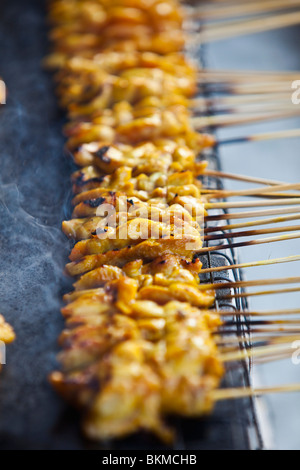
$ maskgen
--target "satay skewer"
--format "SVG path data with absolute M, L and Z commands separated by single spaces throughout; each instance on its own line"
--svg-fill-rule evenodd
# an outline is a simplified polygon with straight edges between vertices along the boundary
M 210 241 L 225 240 L 230 239 L 234 240 L 238 238 L 251 237 L 261 235 L 291 232 L 295 231 L 300 230 L 300 224 L 295 226 L 283 226 L 265 229 L 255 230 L 249 231 L 233 232 L 217 234 L 209 235 L 204 235 L 204 241 Z
M 296 233 L 267 238 L 258 239 L 244 242 L 235 243 L 231 243 L 209 247 L 203 248 L 197 252 L 201 255 L 211 252 L 220 251 L 224 251 L 230 249 L 243 247 L 260 245 L 290 240 L 300 239 L 300 232 L 296 232 Z
M 266 195 L 269 193 L 273 193 L 276 191 L 278 192 L 283 191 L 287 191 L 300 189 L 300 183 L 295 183 L 293 184 L 287 184 L 267 187 L 233 191 L 227 190 L 221 190 L 211 189 L 207 190 L 203 189 L 202 193 L 206 194 L 206 198 L 215 199 L 219 198 L 223 199 L 231 197 L 244 196 L 257 196 Z M 300 198 L 300 193 L 295 196 Z M 289 196 L 289 193 L 286 194 Z
M 285 119 L 295 116 L 299 116 L 299 110 L 296 105 L 287 110 L 277 111 L 267 113 L 249 114 L 215 115 L 204 117 L 197 117 L 191 118 L 191 122 L 194 128 L 199 131 L 212 127 L 212 128 L 217 127 L 221 128 L 233 126 L 237 126 L 259 122 L 265 121 Z
M 205 203 L 205 210 L 218 209 L 222 209 L 243 208 L 266 207 L 278 206 L 299 205 L 300 203 L 300 199 L 296 198 L 290 199 L 281 199 L 269 200 L 267 199 L 263 201 L 255 201 L 253 202 L 249 201 L 225 202 L 209 203 Z
M 292 26 L 300 24 L 300 11 L 267 16 L 256 19 L 236 21 L 222 26 L 218 24 L 214 25 L 208 25 L 200 32 L 196 35 L 188 40 L 188 44 L 199 43 L 204 43 L 223 40 L 229 38 L 234 38 L 240 36 L 274 30 Z
M 201 284 L 198 286 L 199 290 L 207 290 L 212 291 L 234 289 L 247 288 L 251 287 L 264 286 L 280 285 L 295 284 L 300 284 L 300 277 L 291 277 L 289 278 L 276 278 L 264 279 L 248 281 L 223 282 L 218 282 L 210 284 Z
M 296 315 L 300 314 L 300 309 L 290 309 L 286 310 L 282 310 L 262 311 L 225 311 L 221 310 L 216 313 L 222 317 L 230 317 L 241 316 L 241 315 L 253 317 L 262 317 L 275 316 Z
M 256 396 L 285 393 L 291 393 L 300 392 L 300 384 L 293 384 L 289 385 L 285 385 L 276 387 L 269 387 L 253 389 L 254 388 L 232 388 L 215 390 L 212 394 L 214 401 L 221 401 L 234 399 L 238 399 Z
M 220 140 L 215 143 L 218 145 L 229 145 L 236 144 L 253 142 L 257 142 L 271 140 L 276 140 L 285 139 L 296 138 L 300 137 L 300 129 L 290 129 L 292 130 L 277 131 L 273 132 L 256 134 L 252 135 L 225 139 Z
M 229 18 L 255 15 L 267 13 L 273 11 L 286 10 L 295 8 L 300 5 L 300 0 L 295 0 L 283 2 L 282 0 L 270 0 L 268 1 L 258 1 L 248 2 L 236 5 L 218 5 L 222 2 L 219 2 L 215 6 L 213 2 L 205 7 L 199 6 L 191 12 L 187 12 L 187 17 L 195 20 L 208 21 L 216 19 L 219 20 L 223 20 Z
M 241 228 L 245 228 L 275 224 L 291 221 L 298 220 L 300 219 L 300 214 L 293 214 L 291 215 L 278 217 L 274 218 L 260 219 L 249 222 L 245 222 L 237 224 L 230 224 L 218 226 L 208 227 L 204 228 L 204 233 L 207 234 L 216 232 L 233 230 Z
M 241 263 L 228 266 L 223 266 L 204 269 L 201 270 L 201 274 L 207 274 L 220 272 L 227 271 L 235 269 L 244 269 L 253 267 L 268 266 L 277 264 L 281 264 L 300 261 L 300 255 L 294 255 L 296 256 L 291 256 L 287 257 L 268 260 L 257 261 L 253 262 L 245 263 Z
M 265 210 L 252 211 L 238 212 L 228 212 L 220 214 L 204 216 L 204 222 L 218 221 L 227 220 L 238 220 L 251 218 L 262 217 L 272 215 L 292 214 L 296 214 L 300 213 L 300 208 L 294 207 L 284 207 L 284 208 Z
M 273 355 L 279 353 L 288 352 L 290 351 L 292 357 L 293 350 L 291 345 L 283 344 L 278 344 L 276 345 L 258 347 L 254 349 L 242 350 L 235 351 L 230 353 L 227 353 L 220 355 L 220 360 L 224 362 L 229 362 L 236 361 L 253 358 L 257 357 L 261 357 Z
M 262 291 L 250 292 L 242 292 L 234 294 L 222 295 L 222 299 L 227 300 L 242 298 L 265 296 L 269 295 L 288 294 L 299 292 L 300 292 L 300 288 L 296 287 L 294 288 L 281 289 L 271 290 Z
M 202 175 L 199 176 L 208 176 L 212 177 L 232 180 L 253 183 L 261 184 L 262 185 L 273 186 L 287 184 L 281 181 L 277 181 L 264 178 L 247 176 L 246 175 L 242 175 L 231 173 L 208 169 L 206 169 Z

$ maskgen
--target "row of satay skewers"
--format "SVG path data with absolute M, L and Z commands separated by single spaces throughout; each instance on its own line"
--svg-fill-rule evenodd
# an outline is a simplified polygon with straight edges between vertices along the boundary
M 228 77 L 206 76 L 183 56 L 187 35 L 183 25 L 188 17 L 182 5 L 175 0 L 53 0 L 50 6 L 51 35 L 54 51 L 45 63 L 55 69 L 59 102 L 67 110 L 68 122 L 65 128 L 67 148 L 80 168 L 72 176 L 74 194 L 72 219 L 63 223 L 63 232 L 75 242 L 66 271 L 76 278 L 73 292 L 65 296 L 66 305 L 62 310 L 67 326 L 60 338 L 62 371 L 51 374 L 51 382 L 60 393 L 84 411 L 84 431 L 90 437 L 96 439 L 122 437 L 141 429 L 149 430 L 168 442 L 174 435 L 162 420 L 167 415 L 199 416 L 210 412 L 217 400 L 253 394 L 251 390 L 219 390 L 226 363 L 253 356 L 263 359 L 285 357 L 290 353 L 291 343 L 300 332 L 298 319 L 284 322 L 265 320 L 266 316 L 288 313 L 293 316 L 300 312 L 252 312 L 255 335 L 253 351 L 240 351 L 239 342 L 243 339 L 232 336 L 232 323 L 223 320 L 235 314 L 211 310 L 215 302 L 215 291 L 224 290 L 223 298 L 241 297 L 243 287 L 288 283 L 278 279 L 222 284 L 201 284 L 199 275 L 227 268 L 210 268 L 203 270 L 199 255 L 228 248 L 300 238 L 300 227 L 255 228 L 299 219 L 300 186 L 209 171 L 205 162 L 196 160 L 200 152 L 217 144 L 215 137 L 197 132 L 209 125 L 230 124 L 242 119 L 244 123 L 294 114 L 294 110 L 282 105 L 283 81 L 278 77 L 275 93 L 280 93 L 280 106 L 267 112 L 248 111 L 244 116 L 227 116 L 228 106 L 235 106 L 229 99 L 220 116 L 194 117 L 195 105 L 206 107 L 209 102 L 195 97 L 200 85 L 213 86 L 220 84 L 221 92 L 234 89 L 236 104 L 253 96 L 262 95 L 267 79 L 253 75 L 253 88 L 231 82 Z M 204 189 L 198 177 L 202 175 L 259 183 L 260 188 L 234 192 Z M 274 216 L 243 224 L 226 222 L 228 214 L 213 214 L 209 210 L 236 207 L 276 207 L 277 208 L 236 214 L 236 219 Z M 224 198 L 238 196 L 262 198 L 257 202 L 224 202 Z M 234 239 L 281 232 L 286 234 L 237 243 Z M 299 256 L 263 261 L 248 266 L 297 261 Z M 223 220 L 225 225 L 219 230 L 203 224 L 213 220 Z M 300 388 L 296 385 L 257 392 L 294 391 Z M 289 283 L 299 283 L 299 278 L 292 278 Z M 217 243 L 206 246 L 203 241 Z

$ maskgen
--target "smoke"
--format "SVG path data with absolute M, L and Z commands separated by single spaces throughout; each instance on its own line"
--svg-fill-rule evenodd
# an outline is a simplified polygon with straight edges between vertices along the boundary
M 16 330 L 17 342 L 7 347 L 5 365 L 0 376 L 0 443 L 8 437 L 10 442 L 22 440 L 20 446 L 26 445 L 43 447 L 43 442 L 51 443 L 51 430 L 56 424 L 65 405 L 56 397 L 47 381 L 47 374 L 56 367 L 57 338 L 64 327 L 60 312 L 62 294 L 70 289 L 71 281 L 64 275 L 64 266 L 71 248 L 70 243 L 61 232 L 61 221 L 69 216 L 70 180 L 72 165 L 63 153 L 64 140 L 62 134 L 63 118 L 57 107 L 51 77 L 41 69 L 41 62 L 47 51 L 45 16 L 43 2 L 11 0 L 3 6 L 0 21 L 0 76 L 5 82 L 7 89 L 7 103 L 0 108 L 0 311 Z

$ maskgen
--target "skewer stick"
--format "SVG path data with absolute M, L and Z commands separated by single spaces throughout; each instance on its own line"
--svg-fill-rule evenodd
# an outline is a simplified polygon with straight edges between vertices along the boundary
M 270 344 L 279 344 L 290 343 L 295 341 L 300 340 L 300 335 L 288 335 L 283 337 L 279 336 L 265 335 L 267 336 L 259 336 L 251 337 L 251 345 L 257 343 L 264 342 Z M 234 345 L 247 342 L 248 341 L 247 336 L 239 336 L 235 337 L 225 338 L 223 337 L 219 338 L 217 337 L 213 340 L 219 345 L 223 345 L 227 344 L 230 345 Z
M 272 362 L 277 362 L 289 359 L 290 361 L 290 352 L 286 353 L 283 353 L 271 356 L 269 356 L 265 358 L 258 358 L 255 360 L 255 364 L 257 365 L 264 364 L 268 364 Z
M 254 267 L 274 265 L 275 264 L 280 264 L 292 262 L 300 261 L 300 255 L 296 255 L 294 256 L 290 256 L 288 257 L 275 259 L 259 261 L 247 263 L 237 264 L 229 266 L 225 266 L 212 268 L 204 269 L 201 270 L 201 274 L 213 273 L 226 271 L 236 269 L 242 269 Z
M 251 287 L 264 286 L 277 285 L 296 284 L 300 283 L 300 277 L 291 277 L 289 278 L 281 278 L 267 279 L 248 281 L 225 282 L 206 284 L 200 284 L 198 287 L 199 290 L 222 290 L 244 288 Z
M 262 311 L 258 312 L 250 311 L 240 312 L 220 311 L 216 311 L 216 315 L 217 314 L 221 316 L 228 316 L 232 317 L 237 316 L 263 317 L 274 316 L 297 315 L 300 314 L 300 309 L 289 309 L 291 310 L 286 310 Z
M 255 396 L 259 396 L 272 394 L 285 393 L 294 393 L 300 391 L 300 384 L 290 384 L 292 385 L 287 385 L 275 387 L 257 388 L 258 389 L 248 388 L 242 388 L 222 389 L 216 390 L 212 392 L 212 396 L 214 401 L 221 401 L 233 399 L 245 398 Z
M 275 186 L 271 186 L 263 188 L 255 188 L 237 191 L 221 190 L 202 190 L 203 194 L 207 193 L 206 197 L 211 199 L 215 199 L 219 198 L 223 199 L 231 197 L 244 196 L 248 196 L 265 195 L 269 193 L 277 192 L 282 191 L 287 191 L 300 189 L 300 183 L 296 183 L 294 184 L 287 184 Z M 300 199 L 300 192 L 298 196 Z
M 252 350 L 241 350 L 230 353 L 223 354 L 219 357 L 222 362 L 229 362 L 236 361 L 240 360 L 266 356 L 283 352 L 287 352 L 290 351 L 292 355 L 291 343 L 289 346 L 285 344 L 278 344 L 276 345 L 259 347 Z M 299 392 L 300 390 L 300 383 L 299 385 Z
M 291 80 L 299 78 L 300 71 L 289 70 L 285 71 L 281 70 L 265 70 L 261 71 L 257 70 L 233 69 L 208 69 L 206 68 L 198 71 L 198 79 L 207 78 L 213 79 L 240 80 L 245 80 L 246 77 L 252 79 L 267 79 L 284 80 L 291 79 Z
M 215 114 L 218 113 L 245 113 L 246 111 L 250 113 L 257 112 L 264 112 L 284 109 L 288 109 L 294 106 L 291 101 L 291 94 L 286 94 L 281 98 L 277 96 L 270 98 L 270 94 L 266 94 L 264 99 L 258 100 L 250 99 L 243 101 L 237 99 L 240 96 L 233 96 L 238 100 L 230 104 L 223 103 L 221 100 L 219 101 L 211 99 L 203 100 L 203 102 L 193 100 L 190 104 L 189 109 L 195 114 L 207 113 L 208 109 Z M 259 95 L 262 99 L 262 95 Z
M 209 235 L 204 236 L 204 241 L 211 241 L 233 239 L 262 235 L 278 233 L 283 233 L 295 231 L 300 229 L 300 225 L 295 226 L 287 226 L 264 229 L 248 231 L 234 232 L 225 233 Z
M 189 12 L 187 17 L 195 20 L 199 19 L 209 21 L 209 20 L 218 19 L 220 20 L 228 18 L 238 17 L 261 14 L 273 11 L 287 10 L 288 9 L 294 8 L 300 5 L 300 0 L 287 0 L 285 3 L 281 0 L 270 0 L 268 1 L 248 2 L 244 4 L 232 5 L 218 6 L 218 7 L 211 5 L 207 8 L 200 7 L 195 9 L 193 12 Z
M 232 213 L 225 213 L 214 215 L 204 217 L 206 222 L 212 221 L 229 220 L 235 220 L 266 216 L 271 215 L 289 214 L 300 213 L 300 208 L 291 207 L 291 208 L 274 209 L 257 211 L 251 211 Z
M 204 117 L 195 117 L 191 119 L 193 125 L 196 130 L 200 130 L 211 127 L 223 127 L 236 126 L 264 121 L 283 119 L 288 118 L 299 115 L 299 109 L 295 106 L 290 109 L 274 112 L 254 114 L 236 115 L 216 115 Z
M 254 135 L 225 139 L 217 141 L 216 145 L 227 145 L 243 143 L 252 142 L 256 142 L 268 140 L 275 140 L 300 137 L 300 129 L 294 129 L 290 130 L 280 131 L 276 132 L 264 133 Z
M 205 91 L 209 91 L 213 93 L 228 94 L 235 96 L 238 98 L 243 95 L 247 95 L 250 97 L 252 95 L 263 95 L 267 102 L 267 95 L 270 95 L 286 93 L 286 91 L 291 89 L 291 85 L 292 81 L 282 81 L 278 82 L 274 81 L 266 82 L 259 82 L 249 83 L 249 80 L 242 83 L 237 84 L 228 82 L 206 82 L 203 80 L 200 82 L 198 82 L 199 91 L 204 89 Z
M 208 176 L 233 180 L 259 184 L 272 186 L 281 185 L 285 184 L 285 183 L 278 181 L 248 176 L 229 173 L 207 169 L 203 174 L 203 176 Z
M 243 104 L 227 106 L 227 107 L 217 105 L 213 107 L 212 105 L 209 110 L 215 115 L 223 115 L 234 114 L 232 115 L 248 114 L 252 115 L 264 112 L 265 113 L 293 110 L 295 110 L 295 105 L 291 101 L 290 97 L 282 101 L 274 101 L 259 103 L 243 103 Z M 202 114 L 207 115 L 207 108 L 195 108 L 192 110 L 195 115 L 200 115 Z
M 293 326 L 298 327 L 300 324 L 300 319 L 295 319 L 273 320 L 257 319 L 253 320 L 253 319 L 243 322 L 240 325 L 245 327 L 258 326 L 262 327 L 267 326 L 279 325 L 288 326 Z M 225 332 L 226 334 L 226 328 L 234 326 L 235 328 L 236 326 L 236 320 L 232 320 L 224 323 L 220 328 L 221 332 Z
M 197 40 L 197 42 L 211 42 L 233 37 L 262 32 L 278 29 L 300 24 L 300 12 L 295 12 L 291 13 L 288 13 L 263 17 L 258 19 L 235 22 L 231 24 L 227 24 L 223 26 L 219 25 L 215 25 L 214 27 L 207 27 L 199 33 L 197 35 L 197 39 L 195 38 L 191 39 L 191 43 Z
M 284 72 L 280 74 L 272 71 L 267 71 L 253 72 L 246 70 L 242 71 L 238 71 L 234 69 L 230 71 L 222 70 L 212 70 L 202 69 L 196 76 L 199 84 L 214 84 L 250 86 L 256 86 L 260 84 L 266 84 L 270 83 L 274 85 L 280 85 L 297 80 L 299 77 L 299 72 L 296 71 L 292 72 Z M 282 94 L 286 94 L 287 90 L 282 90 Z M 213 97 L 206 99 L 214 99 Z
M 244 298 L 269 295 L 282 294 L 288 294 L 293 293 L 300 292 L 300 288 L 296 287 L 297 288 L 280 289 L 263 291 L 251 292 L 244 293 L 244 292 L 236 294 L 222 296 L 222 299 L 228 300 L 240 298 Z
M 285 199 L 268 200 L 251 202 L 247 201 L 228 202 L 208 203 L 205 204 L 205 210 L 216 209 L 223 209 L 242 208 L 263 207 L 293 205 L 300 205 L 300 199 L 294 198 L 296 199 L 290 198 L 292 199 Z
M 249 246 L 253 246 L 272 243 L 290 240 L 300 239 L 300 232 L 297 232 L 291 235 L 288 234 L 275 237 L 265 238 L 248 241 L 247 242 L 231 243 L 210 247 L 203 248 L 197 252 L 199 255 L 210 252 L 218 251 L 222 251 L 235 248 L 239 248 Z
M 269 325 L 262 327 L 254 329 L 252 327 L 251 332 L 251 334 L 277 334 L 283 336 L 281 337 L 285 337 L 289 334 L 291 335 L 294 334 L 300 334 L 300 328 L 297 326 L 291 326 L 287 327 L 283 326 L 278 327 L 268 326 Z M 234 329 L 230 329 L 218 330 L 212 333 L 217 336 L 224 335 L 226 336 L 233 335 L 235 336 L 237 333 L 236 327 L 235 325 Z
M 209 233 L 233 230 L 241 228 L 246 228 L 250 227 L 267 225 L 281 223 L 289 221 L 300 220 L 300 214 L 294 214 L 292 215 L 273 218 L 261 219 L 249 222 L 245 222 L 237 224 L 229 224 L 221 226 L 212 227 L 208 227 L 204 229 L 204 233 Z
M 217 98 L 201 98 L 203 97 L 196 98 L 191 101 L 191 107 L 193 110 L 202 109 L 214 109 L 233 106 L 248 104 L 275 102 L 285 102 L 290 101 L 291 97 L 290 90 L 288 93 L 286 92 L 260 94 L 256 95 L 252 94 L 239 95 L 227 96 L 220 96 Z M 300 71 L 299 74 L 300 77 Z

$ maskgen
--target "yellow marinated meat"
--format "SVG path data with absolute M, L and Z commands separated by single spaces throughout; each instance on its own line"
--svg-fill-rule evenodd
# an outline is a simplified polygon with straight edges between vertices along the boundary
M 73 291 L 64 296 L 65 305 L 62 310 L 66 328 L 59 337 L 61 370 L 51 374 L 51 383 L 60 394 L 84 412 L 83 429 L 88 438 L 98 440 L 125 437 L 142 429 L 153 433 L 166 442 L 171 442 L 175 433 L 163 421 L 168 415 L 199 416 L 212 412 L 213 404 L 212 392 L 219 387 L 224 373 L 215 340 L 215 334 L 221 325 L 220 315 L 210 309 L 215 303 L 214 292 L 205 290 L 200 286 L 201 262 L 198 255 L 203 245 L 202 233 L 206 202 L 199 176 L 205 174 L 207 163 L 198 157 L 203 150 L 215 145 L 215 139 L 209 135 L 196 132 L 192 119 L 192 104 L 197 92 L 198 68 L 184 56 L 186 37 L 184 29 L 185 10 L 178 0 L 51 0 L 49 10 L 53 51 L 45 62 L 47 67 L 56 71 L 55 78 L 59 103 L 66 111 L 68 120 L 64 130 L 67 139 L 66 147 L 78 168 L 72 176 L 74 198 L 72 219 L 63 222 L 63 232 L 75 242 L 66 269 L 67 273 L 75 279 Z

